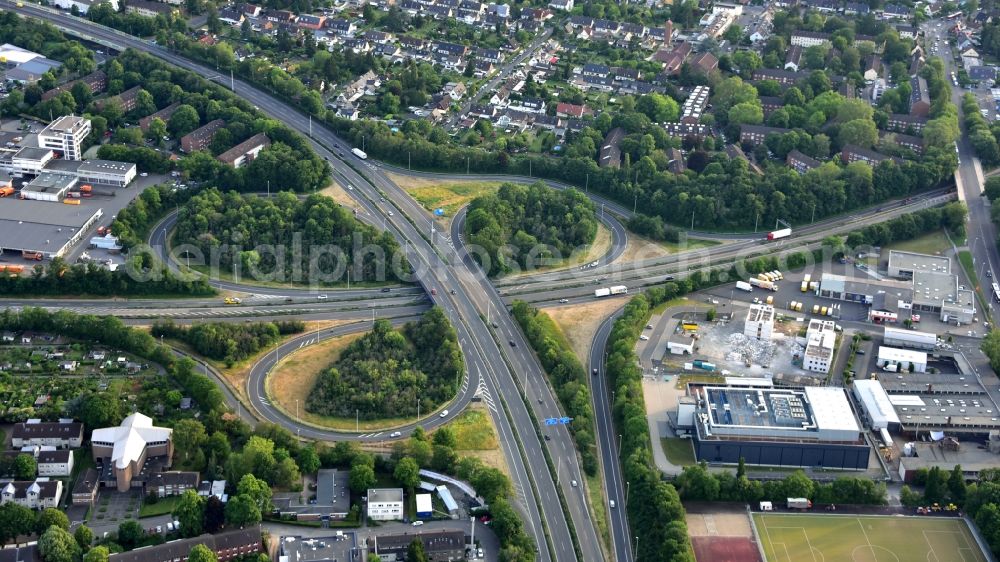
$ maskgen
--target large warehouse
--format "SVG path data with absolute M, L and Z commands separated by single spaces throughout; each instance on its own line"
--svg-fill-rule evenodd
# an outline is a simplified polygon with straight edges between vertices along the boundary
M 894 328 L 885 326 L 883 339 L 886 346 L 903 347 L 928 351 L 932 351 L 936 349 L 937 339 L 937 334 L 924 332 Z
M 681 407 L 692 409 L 690 413 L 678 411 L 678 425 L 690 424 L 697 459 L 711 463 L 737 464 L 742 457 L 747 464 L 856 470 L 868 469 L 870 449 L 843 389 L 831 387 L 803 387 L 775 388 L 765 384 L 741 386 L 704 385 L 693 383 L 688 386 L 688 393 L 694 400 L 681 401 Z
M 102 209 L 85 206 L 55 204 L 34 200 L 25 200 L 0 204 L 0 250 L 18 252 L 23 251 L 40 252 L 47 258 L 63 255 L 103 214 Z

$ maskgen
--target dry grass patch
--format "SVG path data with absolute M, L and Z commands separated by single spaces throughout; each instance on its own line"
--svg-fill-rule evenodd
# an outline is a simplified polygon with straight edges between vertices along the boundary
M 569 342 L 571 347 L 583 364 L 587 364 L 591 344 L 594 336 L 602 321 L 619 308 L 625 305 L 627 300 L 618 298 L 605 298 L 586 304 L 572 304 L 549 307 L 544 310 L 560 328 Z
M 456 180 L 443 180 L 435 178 L 426 178 L 387 173 L 390 178 L 427 210 L 432 211 L 438 208 L 442 208 L 445 214 L 440 220 L 450 228 L 451 221 L 457 211 L 476 197 L 495 192 L 503 182 Z
M 336 179 L 332 179 L 331 184 L 318 192 L 321 194 L 329 197 L 339 204 L 352 209 L 358 207 L 358 202 L 352 198 L 341 184 Z
M 721 244 L 715 240 L 688 239 L 684 245 L 667 242 L 658 242 L 642 236 L 629 232 L 628 239 L 625 250 L 616 262 L 622 264 L 653 259 L 663 257 L 681 252 L 697 250 L 715 246 Z

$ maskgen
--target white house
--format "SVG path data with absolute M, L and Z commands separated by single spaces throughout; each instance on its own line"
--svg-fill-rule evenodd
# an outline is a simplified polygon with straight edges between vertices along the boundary
M 74 460 L 72 451 L 64 449 L 62 450 L 38 450 L 35 455 L 37 466 L 38 476 L 52 476 L 56 477 L 65 476 L 70 476 L 73 470 Z
M 63 484 L 61 480 L 50 481 L 46 478 L 39 478 L 34 481 L 15 481 L 6 483 L 0 490 L 0 505 L 12 502 L 33 509 L 56 508 L 62 495 Z
M 880 346 L 878 350 L 877 365 L 882 368 L 888 370 L 909 371 L 912 366 L 914 372 L 922 373 L 926 371 L 927 363 L 927 353 L 920 351 L 901 349 L 884 346 Z
M 11 447 L 20 448 L 27 446 L 48 446 L 64 448 L 80 447 L 83 440 L 83 424 L 69 420 L 60 420 L 56 422 L 43 422 L 39 419 L 30 419 L 26 422 L 14 424 L 12 432 L 12 440 Z
M 367 491 L 368 503 L 367 514 L 369 519 L 378 521 L 397 520 L 402 519 L 404 514 L 403 491 L 400 487 L 391 489 L 370 489 Z

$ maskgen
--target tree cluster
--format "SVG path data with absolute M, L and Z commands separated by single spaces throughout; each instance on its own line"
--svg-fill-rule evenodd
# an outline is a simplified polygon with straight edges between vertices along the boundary
M 0 505 L 0 545 L 4 545 L 20 536 L 41 535 L 53 527 L 66 531 L 70 523 L 64 512 L 54 508 L 47 508 L 36 512 L 24 506 L 11 502 Z
M 195 246 L 206 256 L 213 256 L 223 271 L 231 271 L 236 264 L 246 277 L 282 281 L 304 273 L 310 283 L 346 281 L 348 273 L 352 281 L 381 281 L 398 279 L 397 275 L 408 273 L 408 267 L 393 236 L 358 221 L 349 211 L 326 196 L 312 195 L 302 200 L 287 191 L 270 198 L 206 189 L 191 198 L 179 212 L 174 243 Z
M 365 420 L 416 416 L 418 411 L 430 412 L 455 396 L 464 371 L 464 364 L 456 333 L 441 309 L 436 306 L 423 315 L 420 320 L 406 324 L 399 330 L 394 330 L 390 321 L 378 320 L 372 330 L 348 346 L 333 365 L 319 376 L 306 402 L 307 411 L 329 416 L 350 417 L 358 415 Z
M 570 428 L 580 454 L 584 471 L 591 476 L 597 473 L 598 464 L 594 431 L 594 419 L 587 372 L 575 354 L 564 334 L 548 315 L 522 301 L 514 301 L 512 313 L 545 369 L 567 416 L 573 418 Z
M 959 202 L 952 202 L 940 207 L 934 207 L 903 215 L 885 222 L 869 225 L 859 230 L 851 232 L 846 239 L 846 245 L 851 248 L 856 248 L 866 246 L 883 246 L 896 241 L 907 240 L 942 228 L 961 237 L 965 231 L 965 221 L 967 210 L 964 204 Z
M 44 91 L 55 86 L 58 78 L 64 74 L 86 75 L 96 70 L 94 52 L 77 41 L 66 38 L 57 28 L 46 22 L 27 18 L 20 18 L 14 11 L 5 11 L 0 14 L 0 42 L 9 43 L 64 63 L 60 68 L 46 72 L 37 83 L 31 85 L 26 88 L 25 96 L 39 98 Z M 4 100 L 4 115 L 14 115 L 17 113 L 8 111 L 10 100 Z
M 179 325 L 169 320 L 154 323 L 151 332 L 154 337 L 166 337 L 182 341 L 192 346 L 195 351 L 204 356 L 231 364 L 247 358 L 277 342 L 284 335 L 300 333 L 306 328 L 302 321 L 296 320 L 269 322 L 260 322 L 237 324 L 225 322 L 198 323 L 190 326 Z
M 1000 126 L 991 126 L 982 115 L 976 98 L 972 93 L 966 93 L 963 97 L 962 107 L 967 133 L 977 155 L 985 165 L 994 166 L 1000 162 L 1000 145 L 998 145 L 997 136 L 1000 132 Z
M 529 269 L 568 257 L 576 250 L 593 242 L 598 223 L 593 204 L 585 195 L 573 189 L 557 190 L 539 182 L 528 186 L 513 184 L 503 184 L 497 193 L 478 197 L 470 203 L 466 223 L 470 243 L 481 247 L 489 258 L 489 263 L 482 263 L 489 274 L 494 276 L 513 271 L 516 265 L 522 269 Z M 482 262 L 484 256 L 476 256 Z
M 717 501 L 740 502 L 754 504 L 762 500 L 784 503 L 788 497 L 802 497 L 810 499 L 817 504 L 860 504 L 883 505 L 887 504 L 887 490 L 884 483 L 877 483 L 867 478 L 846 476 L 837 477 L 833 482 L 820 484 L 815 482 L 799 469 L 780 480 L 769 480 L 764 482 L 749 479 L 742 461 L 736 472 L 709 472 L 706 464 L 702 463 L 684 468 L 675 483 L 682 499 L 688 501 Z

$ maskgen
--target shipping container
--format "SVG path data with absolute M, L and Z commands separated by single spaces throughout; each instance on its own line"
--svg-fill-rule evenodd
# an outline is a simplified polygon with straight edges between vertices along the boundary
M 601 288 L 595 290 L 595 297 L 598 298 L 608 296 L 612 293 L 611 292 L 609 288 Z
M 752 287 L 749 283 L 741 281 L 737 281 L 736 284 L 736 288 L 747 292 L 752 292 Z

